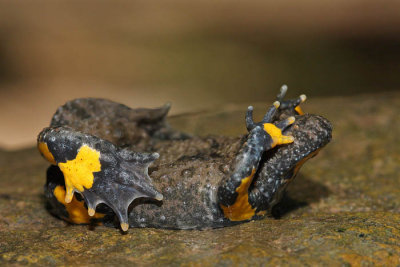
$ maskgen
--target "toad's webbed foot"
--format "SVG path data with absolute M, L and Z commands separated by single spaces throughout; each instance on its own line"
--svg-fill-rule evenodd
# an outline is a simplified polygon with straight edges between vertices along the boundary
M 116 147 L 112 143 L 95 136 L 79 132 L 67 127 L 50 127 L 43 130 L 38 137 L 38 148 L 42 155 L 50 162 L 61 170 L 65 181 L 65 188 L 61 185 L 53 188 L 53 193 L 59 203 L 64 205 L 71 221 L 75 223 L 88 223 L 86 216 L 81 213 L 86 211 L 82 204 L 75 200 L 74 192 L 82 195 L 87 206 L 87 214 L 96 218 L 95 211 L 97 206 L 103 203 L 112 209 L 119 219 L 122 230 L 126 231 L 129 227 L 128 216 L 128 206 L 137 198 L 152 198 L 160 201 L 164 198 L 154 187 L 148 174 L 148 166 L 159 157 L 158 153 L 138 153 Z

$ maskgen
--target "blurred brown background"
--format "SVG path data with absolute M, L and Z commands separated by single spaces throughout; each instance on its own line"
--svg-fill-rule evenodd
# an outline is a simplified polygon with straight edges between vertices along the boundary
M 341 95 L 400 89 L 400 1 L 345 0 L 331 1 L 310 0 L 300 1 L 247 0 L 243 1 L 182 0 L 134 1 L 56 1 L 0 0 L 0 149 L 14 149 L 34 145 L 37 132 L 47 125 L 56 108 L 71 98 L 90 96 L 109 98 L 133 106 L 157 106 L 169 101 L 173 104 L 172 113 L 193 112 L 231 103 L 248 103 L 273 100 L 281 84 L 288 83 L 291 97 L 305 92 L 310 97 Z

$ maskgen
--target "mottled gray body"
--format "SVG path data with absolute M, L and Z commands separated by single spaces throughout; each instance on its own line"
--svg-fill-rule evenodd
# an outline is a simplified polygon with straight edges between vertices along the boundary
M 289 127 L 285 127 L 284 135 L 293 135 L 295 141 L 290 144 L 278 146 L 273 149 L 264 148 L 255 156 L 250 147 L 254 146 L 248 135 L 236 138 L 226 137 L 192 137 L 169 128 L 165 118 L 169 108 L 168 106 L 157 109 L 131 109 L 123 105 L 100 99 L 80 99 L 69 102 L 58 109 L 51 123 L 52 127 L 67 126 L 100 139 L 109 141 L 117 147 L 124 148 L 132 151 L 148 153 L 157 152 L 161 156 L 149 166 L 149 172 L 154 188 L 164 196 L 161 202 L 150 198 L 137 198 L 131 204 L 128 211 L 129 225 L 133 227 L 147 227 L 185 229 L 198 229 L 222 227 L 239 223 L 227 219 L 219 205 L 233 202 L 237 194 L 235 190 L 245 173 L 251 172 L 251 168 L 256 168 L 256 173 L 249 189 L 249 202 L 257 211 L 269 211 L 280 200 L 285 189 L 296 174 L 302 163 L 330 141 L 332 128 L 329 122 L 320 116 L 312 115 L 296 116 L 296 121 Z M 278 123 L 289 116 L 297 114 L 292 110 L 285 109 L 277 113 L 273 123 Z M 116 224 L 112 210 L 106 208 L 103 212 L 108 214 L 103 221 L 106 225 Z M 242 166 L 234 172 L 240 162 L 251 162 L 252 166 Z M 48 187 L 55 188 L 48 176 Z M 240 173 L 237 182 L 232 178 L 235 174 Z M 262 218 L 265 213 L 261 215 L 255 215 L 252 219 Z M 255 136 L 255 141 L 260 140 Z M 59 213 L 65 214 L 64 210 Z

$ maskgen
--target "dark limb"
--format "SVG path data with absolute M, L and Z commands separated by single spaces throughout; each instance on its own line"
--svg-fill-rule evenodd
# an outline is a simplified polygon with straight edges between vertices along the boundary
M 139 153 L 119 148 L 107 141 L 95 136 L 79 132 L 67 127 L 51 127 L 43 130 L 38 137 L 38 147 L 43 156 L 50 162 L 61 170 L 65 183 L 65 187 L 56 187 L 52 193 L 61 204 L 68 210 L 78 205 L 75 199 L 75 192 L 82 195 L 88 208 L 86 213 L 90 216 L 95 216 L 96 207 L 100 204 L 104 204 L 110 207 L 117 216 L 124 231 L 128 230 L 128 206 L 137 198 L 150 198 L 160 201 L 164 198 L 153 185 L 148 173 L 148 166 L 159 157 L 158 153 Z M 71 219 L 75 223 L 83 223 L 83 221 Z M 82 206 L 80 212 L 87 209 Z
M 281 199 L 286 187 L 295 176 L 303 164 L 318 153 L 319 149 L 326 145 L 331 139 L 332 128 L 329 122 L 320 116 L 310 115 L 299 116 L 299 104 L 305 101 L 305 95 L 301 95 L 297 99 L 289 100 L 283 100 L 288 87 L 283 86 L 277 98 L 283 102 L 276 101 L 269 109 L 260 123 L 254 123 L 252 116 L 253 107 L 249 107 L 246 116 L 246 124 L 249 134 L 234 164 L 234 171 L 222 184 L 218 192 L 218 201 L 225 216 L 232 221 L 250 220 L 253 216 L 264 214 L 272 208 Z M 289 145 L 279 147 L 271 153 L 264 153 L 268 150 L 283 144 Z M 276 117 L 281 118 L 276 121 Z
M 246 123 L 249 133 L 247 139 L 239 153 L 234 164 L 234 170 L 232 174 L 223 181 L 218 191 L 218 202 L 226 217 L 233 221 L 239 221 L 249 219 L 255 215 L 255 210 L 249 202 L 248 191 L 261 160 L 262 156 L 265 151 L 273 148 L 278 145 L 287 144 L 293 142 L 293 137 L 282 135 L 282 131 L 295 121 L 293 117 L 287 119 L 276 126 L 271 123 L 280 104 L 277 100 L 268 110 L 261 122 L 255 124 L 252 118 L 252 107 L 249 107 L 246 116 Z

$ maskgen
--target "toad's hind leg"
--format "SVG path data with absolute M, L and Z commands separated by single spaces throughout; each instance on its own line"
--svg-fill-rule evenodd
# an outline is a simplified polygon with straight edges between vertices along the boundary
M 249 198 L 249 190 L 264 152 L 278 145 L 287 144 L 293 142 L 293 137 L 282 135 L 282 131 L 295 121 L 294 117 L 290 117 L 278 123 L 277 126 L 271 123 L 280 104 L 277 100 L 269 109 L 261 122 L 255 124 L 252 118 L 252 112 L 253 108 L 249 107 L 246 116 L 246 125 L 249 131 L 249 134 L 234 163 L 234 170 L 232 174 L 222 181 L 218 191 L 218 201 L 225 217 L 232 221 L 241 221 L 251 219 L 256 213 L 257 207 L 256 203 Z
M 50 127 L 45 129 L 38 135 L 38 146 L 41 154 L 60 170 L 64 179 L 64 185 L 57 182 L 58 187 L 53 187 L 47 195 L 51 203 L 55 203 L 54 198 L 69 212 L 69 221 L 76 223 L 87 223 L 90 217 L 96 217 L 96 207 L 101 204 L 105 204 L 113 210 L 120 222 L 121 229 L 126 231 L 128 227 L 128 207 L 136 198 L 147 198 L 161 201 L 163 197 L 154 186 L 148 174 L 148 166 L 159 157 L 159 153 L 141 153 L 119 148 L 111 143 L 96 136 L 85 134 L 74 130 L 68 127 Z M 52 172 L 48 178 L 48 184 L 59 181 L 59 177 Z M 79 193 L 84 199 L 87 206 L 87 212 L 82 202 L 76 201 L 74 193 Z
M 51 127 L 63 126 L 67 126 L 84 133 L 93 135 L 111 142 L 118 146 L 128 146 L 136 144 L 144 140 L 157 139 L 184 139 L 188 137 L 187 135 L 171 128 L 165 120 L 170 109 L 170 103 L 158 108 L 139 108 L 133 109 L 127 106 L 109 100 L 97 98 L 81 98 L 70 101 L 58 108 L 51 121 Z

